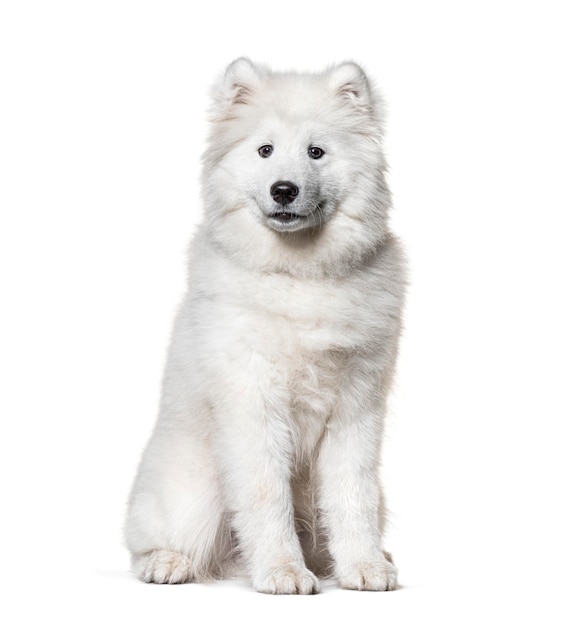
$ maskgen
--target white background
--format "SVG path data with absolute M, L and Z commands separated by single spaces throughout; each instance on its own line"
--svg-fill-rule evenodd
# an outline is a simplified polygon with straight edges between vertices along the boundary
M 583 154 L 582 25 L 576 2 L 342 2 L 147 2 L 29 2 L 3 2 L 0 9 L 0 184 L 1 360 L 2 600 L 3 624 L 33 624 L 53 617 L 63 624 L 230 623 L 244 618 L 262 624 L 380 622 L 391 624 L 581 624 L 582 554 L 581 420 L 583 416 L 582 187 Z M 231 59 L 243 54 L 281 69 L 319 70 L 332 62 L 352 58 L 362 63 L 389 101 L 387 146 L 394 203 L 392 226 L 408 248 L 411 281 L 399 370 L 387 433 L 385 479 L 392 516 L 387 542 L 400 569 L 403 589 L 389 595 L 340 591 L 329 583 L 318 597 L 269 597 L 254 593 L 243 582 L 171 587 L 140 584 L 129 574 L 121 537 L 125 499 L 142 449 L 155 419 L 160 377 L 173 314 L 184 287 L 186 245 L 201 212 L 198 194 L 199 156 L 203 148 L 208 86 Z

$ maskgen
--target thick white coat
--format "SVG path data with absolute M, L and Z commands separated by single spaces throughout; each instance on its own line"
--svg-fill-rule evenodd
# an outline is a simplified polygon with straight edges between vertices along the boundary
M 402 253 L 386 225 L 390 201 L 385 176 L 379 100 L 359 66 L 347 62 L 319 74 L 276 73 L 241 58 L 232 64 L 214 88 L 209 143 L 205 156 L 202 182 L 206 216 L 191 245 L 188 289 L 175 322 L 162 389 L 159 419 L 144 454 L 129 501 L 126 536 L 135 573 L 145 581 L 164 583 L 198 581 L 246 572 L 257 590 L 272 593 L 315 593 L 319 588 L 316 575 L 333 575 L 346 588 L 388 590 L 397 586 L 396 570 L 382 548 L 383 506 L 378 475 L 385 406 L 396 357 L 404 289 Z M 269 217 L 279 208 L 269 193 L 273 182 L 293 181 L 301 191 L 289 208 L 304 216 L 295 227 Z M 307 149 L 315 145 L 325 150 L 321 159 L 310 159 Z M 274 148 L 269 158 L 260 158 L 257 148 L 269 144 Z

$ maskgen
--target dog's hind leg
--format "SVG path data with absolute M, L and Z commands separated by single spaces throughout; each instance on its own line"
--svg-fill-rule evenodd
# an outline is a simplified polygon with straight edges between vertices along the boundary
M 126 542 L 132 556 L 132 569 L 139 578 L 147 582 L 164 583 L 181 583 L 206 580 L 220 577 L 231 550 L 229 528 L 221 496 L 219 481 L 214 469 L 210 452 L 202 441 L 189 435 L 187 429 L 179 433 L 174 429 L 165 432 L 159 428 L 146 450 L 129 503 L 126 527 Z

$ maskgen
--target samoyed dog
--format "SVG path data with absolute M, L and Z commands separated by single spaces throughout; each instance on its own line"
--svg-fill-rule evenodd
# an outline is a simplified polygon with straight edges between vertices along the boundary
M 256 591 L 278 594 L 311 594 L 319 591 L 318 577 L 335 577 L 342 588 L 383 591 L 397 587 L 397 571 L 382 544 L 384 518 L 379 469 L 386 398 L 394 371 L 404 292 L 403 254 L 386 224 L 390 201 L 382 143 L 382 118 L 379 99 L 361 67 L 348 61 L 318 74 L 277 73 L 241 57 L 229 66 L 212 91 L 211 126 L 202 177 L 205 217 L 192 242 L 187 293 L 177 314 L 166 365 L 157 424 L 145 450 L 129 500 L 126 535 L 134 573 L 145 582 L 180 583 L 241 575 L 249 577 Z

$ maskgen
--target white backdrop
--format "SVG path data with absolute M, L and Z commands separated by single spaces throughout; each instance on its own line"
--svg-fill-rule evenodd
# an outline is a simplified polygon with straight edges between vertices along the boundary
M 386 2 L 215 2 L 45 1 L 0 4 L 0 310 L 2 537 L 3 623 L 31 625 L 54 615 L 62 624 L 234 622 L 243 616 L 257 623 L 382 620 L 390 624 L 581 623 L 582 497 L 581 420 L 583 416 L 582 177 L 583 164 L 582 23 L 576 2 Z M 391 594 L 360 594 L 327 587 L 315 598 L 275 598 L 255 594 L 243 583 L 158 587 L 137 583 L 127 571 L 127 558 L 121 544 L 124 503 L 142 449 L 155 419 L 161 370 L 173 315 L 184 286 L 186 245 L 201 212 L 198 191 L 199 157 L 203 148 L 208 86 L 231 59 L 244 54 L 280 69 L 318 70 L 335 61 L 357 59 L 376 81 L 388 100 L 387 149 L 394 202 L 391 224 L 409 251 L 411 280 L 398 379 L 392 398 L 384 466 L 391 523 L 387 539 L 401 572 L 402 590 Z

